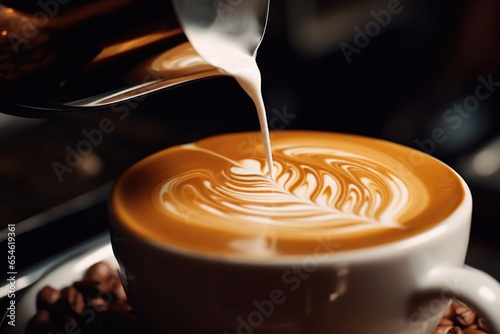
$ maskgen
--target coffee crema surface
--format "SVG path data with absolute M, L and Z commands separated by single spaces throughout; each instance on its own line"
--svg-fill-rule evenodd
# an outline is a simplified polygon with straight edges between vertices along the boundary
M 460 178 L 447 166 L 426 154 L 390 142 L 352 135 L 311 131 L 281 131 L 272 133 L 273 163 L 273 180 L 269 175 L 261 134 L 256 132 L 230 134 L 211 137 L 194 143 L 170 148 L 144 159 L 125 172 L 115 186 L 111 199 L 115 214 L 127 229 L 139 236 L 179 250 L 223 257 L 256 257 L 260 258 L 332 252 L 331 245 L 335 245 L 335 251 L 344 251 L 380 245 L 414 236 L 436 225 L 450 215 L 463 202 L 465 195 Z M 330 247 L 322 247 L 326 241 Z

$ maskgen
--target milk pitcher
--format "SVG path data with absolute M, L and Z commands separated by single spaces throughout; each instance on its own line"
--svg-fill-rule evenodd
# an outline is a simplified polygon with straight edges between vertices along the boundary
M 107 108 L 112 105 L 156 91 L 200 79 L 223 75 L 223 71 L 207 62 L 194 47 L 191 38 L 203 38 L 200 34 L 190 35 L 186 33 L 190 28 L 210 30 L 214 22 L 227 31 L 220 31 L 221 39 L 231 35 L 236 40 L 241 36 L 242 40 L 256 49 L 264 33 L 269 4 L 267 0 L 164 0 L 41 0 L 37 1 L 19 0 L 0 0 L 0 112 L 21 116 L 41 118 L 50 116 L 83 114 Z M 240 24 L 247 20 L 258 22 L 258 29 L 249 37 Z

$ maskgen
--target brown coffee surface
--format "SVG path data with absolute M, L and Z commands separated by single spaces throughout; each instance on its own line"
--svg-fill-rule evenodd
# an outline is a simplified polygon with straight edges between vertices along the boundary
M 460 178 L 450 168 L 426 154 L 386 141 L 345 134 L 307 131 L 280 131 L 272 133 L 271 139 L 274 159 L 273 180 L 269 176 L 261 134 L 257 132 L 229 134 L 211 137 L 192 144 L 169 148 L 145 159 L 128 169 L 117 182 L 111 198 L 113 213 L 126 229 L 139 236 L 177 249 L 222 257 L 256 257 L 263 258 L 331 252 L 333 244 L 336 252 L 375 246 L 408 238 L 431 228 L 452 214 L 464 200 L 465 194 Z

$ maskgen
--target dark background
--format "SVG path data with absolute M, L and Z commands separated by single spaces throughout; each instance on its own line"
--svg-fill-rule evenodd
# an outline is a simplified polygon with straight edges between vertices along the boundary
M 480 76 L 500 83 L 500 2 L 487 0 L 453 1 L 414 0 L 401 1 L 401 12 L 391 17 L 392 21 L 347 60 L 340 45 L 356 47 L 356 26 L 363 31 L 374 18 L 371 12 L 387 9 L 387 1 L 325 1 L 273 0 L 267 33 L 258 54 L 263 80 L 263 95 L 267 108 L 271 129 L 313 129 L 353 133 L 386 139 L 423 150 L 441 159 L 456 169 L 470 185 L 474 199 L 474 214 L 470 248 L 467 263 L 484 270 L 500 280 L 498 225 L 500 221 L 500 150 L 494 139 L 500 138 L 500 92 L 493 92 L 455 129 L 442 120 L 446 111 L 474 94 Z M 108 229 L 106 199 L 112 182 L 129 166 L 141 158 L 170 145 L 189 142 L 212 134 L 259 129 L 254 105 L 232 78 L 218 77 L 152 94 L 130 109 L 130 114 L 121 120 L 119 112 L 106 111 L 85 116 L 36 120 L 0 115 L 0 218 L 1 230 L 9 224 L 17 224 L 17 258 L 20 271 Z M 85 138 L 82 131 L 96 129 L 105 117 L 111 121 L 113 129 L 75 168 L 58 178 L 54 170 L 54 162 L 64 163 L 69 147 L 74 149 Z M 442 128 L 447 139 L 441 142 L 431 141 L 433 130 Z

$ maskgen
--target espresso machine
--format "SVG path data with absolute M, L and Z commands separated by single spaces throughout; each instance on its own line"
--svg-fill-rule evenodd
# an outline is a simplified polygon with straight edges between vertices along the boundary
M 3 225 L 16 224 L 23 247 L 19 249 L 20 266 L 26 274 L 26 288 L 50 268 L 68 259 L 61 253 L 73 254 L 107 230 L 107 196 L 114 180 L 132 163 L 167 146 L 189 142 L 217 133 L 256 130 L 259 126 L 253 104 L 233 79 L 203 59 L 190 38 L 173 2 L 146 0 L 60 0 L 28 1 L 1 0 L 0 8 L 0 220 Z M 262 88 L 271 130 L 306 129 L 346 132 L 386 139 L 416 148 L 439 158 L 457 170 L 471 186 L 475 206 L 468 263 L 500 279 L 500 272 L 496 262 L 500 248 L 490 228 L 499 221 L 500 175 L 499 146 L 500 70 L 500 30 L 494 14 L 499 10 L 498 4 L 469 1 L 399 1 L 399 6 L 389 7 L 392 2 L 373 0 L 344 1 L 340 0 L 273 0 L 268 8 L 258 7 L 269 14 L 265 38 L 250 45 L 249 50 L 260 47 L 256 57 L 262 73 Z M 209 0 L 205 10 L 190 12 L 189 22 L 208 24 L 202 13 L 227 20 L 241 1 Z M 457 104 L 473 103 L 477 86 L 490 82 L 487 98 L 454 122 L 447 122 L 443 115 L 461 116 L 447 112 Z M 435 140 L 435 129 L 443 129 L 447 140 Z

